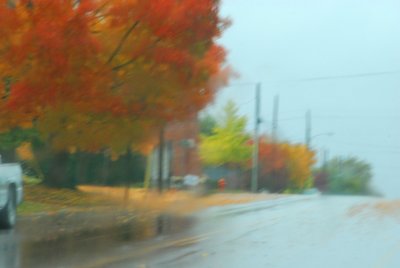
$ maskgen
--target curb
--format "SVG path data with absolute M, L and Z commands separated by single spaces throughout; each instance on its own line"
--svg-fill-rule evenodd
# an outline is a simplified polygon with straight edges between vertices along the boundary
M 296 196 L 284 197 L 280 198 L 271 200 L 266 200 L 253 202 L 249 204 L 232 205 L 226 206 L 222 206 L 209 209 L 205 211 L 206 215 L 210 213 L 212 217 L 213 216 L 220 217 L 231 216 L 237 214 L 241 214 L 249 212 L 257 211 L 266 209 L 282 205 L 284 205 L 296 202 L 303 201 L 311 200 L 320 197 L 317 195 L 313 196 L 309 196 L 295 195 Z

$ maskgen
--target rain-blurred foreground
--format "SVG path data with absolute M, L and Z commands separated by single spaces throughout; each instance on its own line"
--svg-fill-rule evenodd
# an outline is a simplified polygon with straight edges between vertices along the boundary
M 148 233 L 151 238 L 145 241 L 137 241 L 145 232 L 145 228 L 135 232 L 132 226 L 98 233 L 94 232 L 46 242 L 28 242 L 17 232 L 2 232 L 0 236 L 2 257 L 1 267 L 246 267 L 394 267 L 400 267 L 400 258 L 397 253 L 400 249 L 400 214 L 398 202 L 366 197 L 331 197 L 311 195 L 307 196 L 294 196 L 250 203 L 215 207 L 204 210 L 189 218 L 165 216 L 156 218 L 156 222 L 145 224 L 154 228 Z
M 302 201 L 298 200 L 261 210 L 257 203 L 253 203 L 254 211 L 250 207 L 237 213 L 231 213 L 218 216 L 220 212 L 212 211 L 203 215 L 202 221 L 192 232 L 192 244 L 184 247 L 172 247 L 159 254 L 143 258 L 139 260 L 135 259 L 108 267 L 308 267 L 326 267 L 330 268 L 343 267 L 363 268 L 370 267 L 400 267 L 400 238 L 400 213 L 398 202 L 387 202 L 379 199 L 356 197 L 313 197 Z
M 112 187 L 80 186 L 78 191 L 48 189 L 39 185 L 32 185 L 27 188 L 25 205 L 21 208 L 21 212 L 16 229 L 11 231 L 0 230 L 0 268 L 19 267 L 78 267 L 96 263 L 99 258 L 119 258 L 121 247 L 135 248 L 134 253 L 140 255 L 136 249 L 147 251 L 146 243 L 151 243 L 151 239 L 161 236 L 181 233 L 194 224 L 192 214 L 210 206 L 219 206 L 231 204 L 241 204 L 253 201 L 285 199 L 283 195 L 241 193 L 243 194 L 220 193 L 200 198 L 191 192 L 175 191 L 169 191 L 160 196 L 157 192 L 147 191 L 140 189 L 128 189 Z

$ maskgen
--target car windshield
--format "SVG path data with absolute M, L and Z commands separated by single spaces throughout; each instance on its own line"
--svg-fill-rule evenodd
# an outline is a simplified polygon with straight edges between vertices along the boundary
M 309 267 L 400 268 L 400 181 L 400 123 L 400 2 L 396 0 L 296 0 L 0 0 L 0 268 L 109 267 L 278 267 Z

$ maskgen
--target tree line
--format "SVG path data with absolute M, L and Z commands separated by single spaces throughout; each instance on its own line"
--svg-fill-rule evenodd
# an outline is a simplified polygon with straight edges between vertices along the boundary
M 316 153 L 304 144 L 294 144 L 288 141 L 273 139 L 265 133 L 259 139 L 259 153 L 258 182 L 259 188 L 274 192 L 298 193 L 310 188 L 316 187 L 323 192 L 331 194 L 360 194 L 364 195 L 377 194 L 371 187 L 372 171 L 370 164 L 355 157 L 337 157 L 327 162 L 321 167 L 316 167 Z M 201 138 L 200 155 L 205 165 L 209 167 L 223 167 L 229 169 L 239 170 L 238 174 L 243 181 L 238 186 L 249 191 L 250 188 L 250 179 L 252 164 L 252 154 L 253 138 L 246 129 L 247 117 L 239 115 L 237 105 L 232 101 L 228 101 L 221 113 L 216 116 L 205 114 L 200 119 Z

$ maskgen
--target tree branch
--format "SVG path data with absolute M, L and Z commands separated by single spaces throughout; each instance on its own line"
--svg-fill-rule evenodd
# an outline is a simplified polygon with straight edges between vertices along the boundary
M 113 67 L 112 70 L 115 71 L 116 71 L 124 67 L 133 63 L 134 63 L 135 59 L 131 59 L 127 61 L 126 62 L 119 65 Z
M 122 68 L 135 62 L 136 59 L 133 58 L 125 62 L 115 66 L 111 69 L 114 71 L 116 71 Z M 148 47 L 146 51 L 147 51 L 155 47 L 161 40 L 159 37 L 152 45 Z
M 104 2 L 101 6 L 97 8 L 94 12 L 95 15 L 99 14 L 108 4 L 110 4 L 111 1 L 106 1 L 108 2 Z
M 112 61 L 120 51 L 124 43 L 127 39 L 131 33 L 136 27 L 139 23 L 139 21 L 136 21 L 136 22 L 132 24 L 123 36 L 115 49 L 111 55 L 107 62 L 107 64 L 111 63 Z

